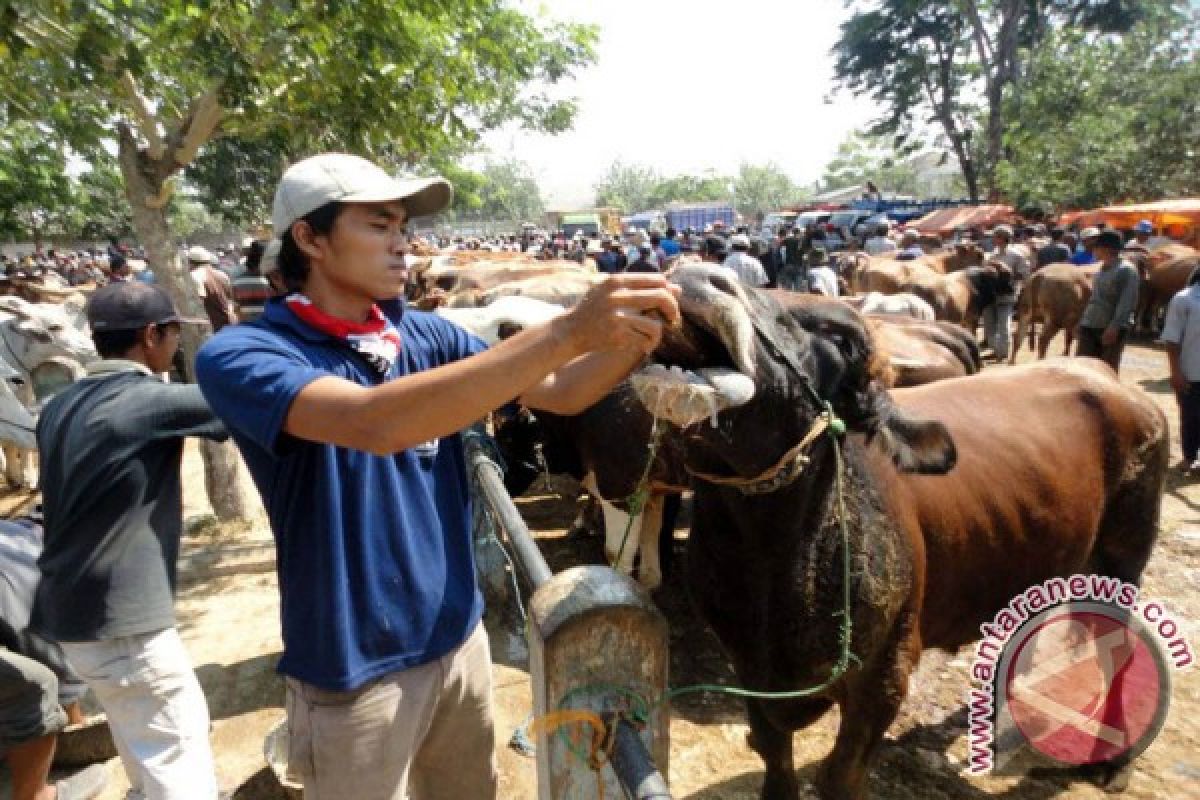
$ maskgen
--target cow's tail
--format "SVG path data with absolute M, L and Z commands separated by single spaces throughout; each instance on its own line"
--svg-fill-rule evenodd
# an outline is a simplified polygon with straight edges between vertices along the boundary
M 1167 420 L 1162 411 L 1142 392 L 1126 388 L 1127 393 L 1135 395 L 1124 411 L 1132 416 L 1134 442 L 1109 494 L 1098 532 L 1092 566 L 1095 573 L 1118 578 L 1132 584 L 1139 584 L 1157 537 L 1164 485 L 1169 467 L 1170 445 Z

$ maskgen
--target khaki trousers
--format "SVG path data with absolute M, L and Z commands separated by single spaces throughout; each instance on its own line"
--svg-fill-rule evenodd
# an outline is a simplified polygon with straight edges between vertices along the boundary
M 286 699 L 289 734 L 289 777 L 304 784 L 305 800 L 492 800 L 497 792 L 490 653 L 486 633 L 481 623 L 459 648 L 434 662 L 383 676 L 360 688 L 349 692 L 326 691 L 288 677 Z

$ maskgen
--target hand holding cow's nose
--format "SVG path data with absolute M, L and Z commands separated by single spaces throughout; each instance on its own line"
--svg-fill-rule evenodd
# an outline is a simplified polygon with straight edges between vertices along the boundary
M 632 349 L 648 353 L 656 347 L 661 338 L 664 324 L 677 325 L 681 321 L 676 297 L 679 290 L 657 274 L 625 274 L 609 277 L 593 288 L 570 314 L 572 335 L 580 351 Z

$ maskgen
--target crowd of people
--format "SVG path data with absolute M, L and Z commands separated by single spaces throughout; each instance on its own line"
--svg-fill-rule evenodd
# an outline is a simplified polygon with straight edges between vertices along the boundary
M 134 800 L 211 800 L 218 795 L 206 700 L 175 626 L 174 593 L 182 522 L 179 466 L 185 436 L 235 440 L 261 495 L 277 545 L 291 770 L 309 798 L 484 798 L 496 795 L 490 661 L 473 556 L 466 473 L 459 431 L 508 401 L 570 415 L 599 400 L 651 352 L 680 310 L 662 273 L 687 254 L 718 266 L 746 285 L 839 296 L 845 289 L 820 226 L 784 229 L 767 238 L 716 223 L 705 230 L 627 231 L 624 236 L 520 234 L 492 239 L 431 242 L 446 248 L 511 250 L 586 262 L 614 276 L 549 325 L 525 331 L 491 347 L 437 316 L 403 308 L 410 218 L 446 208 L 452 193 L 445 181 L 398 182 L 369 161 L 328 153 L 292 165 L 279 180 L 272 217 L 277 239 L 245 242 L 238 262 L 196 246 L 181 251 L 208 318 L 187 319 L 121 248 L 4 263 L 8 274 L 52 271 L 70 285 L 96 284 L 86 311 L 99 358 L 78 381 L 48 401 L 37 425 L 45 535 L 33 545 L 36 574 L 0 597 L 3 619 L 22 621 L 0 630 L 0 739 L 14 772 L 15 800 L 69 800 L 96 796 L 106 779 L 93 769 L 52 785 L 47 779 L 55 738 L 83 684 L 91 689 L 107 714 Z M 1139 275 L 1122 253 L 1152 241 L 1148 222 L 1126 236 L 1113 229 L 1062 230 L 1034 224 L 955 232 L 954 241 L 977 246 L 1014 278 L 984 312 L 985 334 L 996 358 L 1006 357 L 1013 309 L 1022 284 L 1039 265 L 1062 262 L 1099 265 L 1081 330 L 1080 351 L 1117 365 L 1130 328 Z M 1166 331 L 1172 383 L 1180 398 L 1185 456 L 1200 469 L 1200 279 L 1168 309 Z M 904 260 L 926 255 L 917 232 L 882 224 L 838 237 L 839 247 Z M 196 358 L 197 385 L 172 385 L 156 378 L 176 359 L 182 325 L 206 324 L 216 331 Z

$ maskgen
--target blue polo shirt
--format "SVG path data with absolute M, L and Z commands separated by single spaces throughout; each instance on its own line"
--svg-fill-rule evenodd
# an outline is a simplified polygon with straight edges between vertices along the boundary
M 327 690 L 352 690 L 383 674 L 430 662 L 462 644 L 481 618 L 484 603 L 476 582 L 467 476 L 461 438 L 456 434 L 387 457 L 295 438 L 282 430 L 292 400 L 308 383 L 330 374 L 367 387 L 380 382 L 365 360 L 341 341 L 307 326 L 278 299 L 267 302 L 263 315 L 253 323 L 226 327 L 202 346 L 195 363 L 199 384 L 213 409 L 229 426 L 263 499 L 276 541 L 284 652 L 278 668 L 282 673 Z M 387 380 L 444 365 L 485 350 L 486 344 L 439 317 L 390 304 L 383 309 L 402 335 L 402 352 Z

